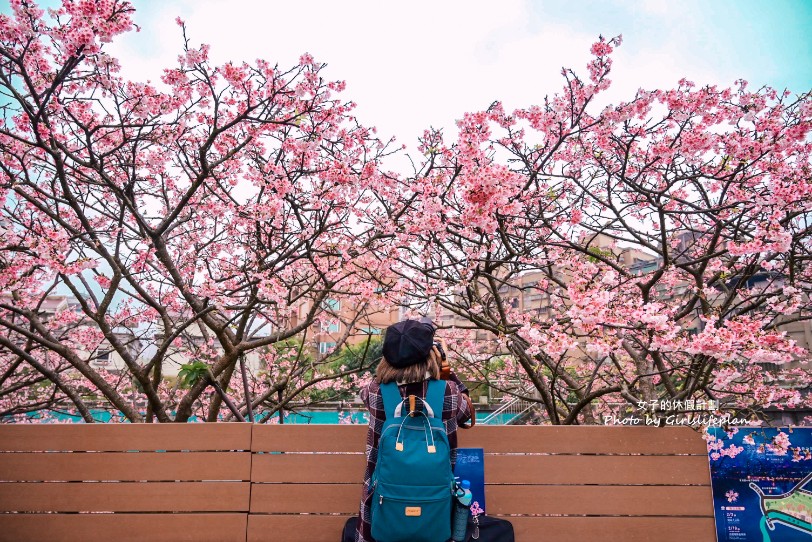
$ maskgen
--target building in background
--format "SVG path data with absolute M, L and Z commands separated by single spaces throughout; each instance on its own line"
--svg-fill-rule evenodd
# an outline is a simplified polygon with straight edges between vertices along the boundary
M 301 335 L 313 354 L 323 356 L 333 351 L 339 344 L 354 345 L 360 344 L 369 338 L 381 335 L 386 327 L 401 320 L 403 312 L 400 306 L 382 306 L 359 302 L 355 296 L 326 298 L 322 304 L 322 310 L 311 328 Z M 303 320 L 312 308 L 312 300 L 302 300 L 295 308 L 292 326 Z

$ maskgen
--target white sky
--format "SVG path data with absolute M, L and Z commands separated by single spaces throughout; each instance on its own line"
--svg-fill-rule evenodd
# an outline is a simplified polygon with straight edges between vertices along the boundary
M 630 99 L 638 88 L 673 87 L 682 75 L 698 83 L 731 83 L 740 77 L 783 88 L 788 83 L 783 76 L 799 59 L 770 57 L 765 40 L 786 40 L 789 31 L 759 26 L 758 14 L 736 13 L 735 4 L 715 2 L 716 12 L 701 2 L 657 0 L 635 3 L 621 1 L 579 2 L 501 0 L 497 2 L 412 0 L 408 2 L 337 1 L 175 0 L 132 0 L 138 11 L 135 20 L 143 29 L 118 39 L 109 50 L 121 59 L 125 77 L 158 81 L 162 68 L 173 66 L 182 46 L 181 30 L 174 22 L 176 15 L 185 20 L 191 44 L 209 43 L 215 63 L 263 58 L 284 68 L 294 65 L 302 52 L 310 52 L 318 62 L 327 62 L 326 78 L 346 80 L 345 99 L 358 103 L 356 114 L 364 125 L 378 127 L 380 137 L 395 136 L 411 148 L 422 131 L 431 125 L 446 128 L 447 138 L 454 133 L 454 121 L 467 111 L 480 110 L 499 98 L 510 109 L 538 103 L 562 87 L 561 67 L 570 67 L 585 76 L 590 47 L 600 32 L 607 36 L 623 34 L 624 43 L 615 54 L 609 102 Z

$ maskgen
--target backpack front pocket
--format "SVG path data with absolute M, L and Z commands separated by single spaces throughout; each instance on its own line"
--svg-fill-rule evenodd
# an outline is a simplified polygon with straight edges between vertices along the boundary
M 450 486 L 408 486 L 389 484 L 377 484 L 372 505 L 372 535 L 378 542 L 445 542 L 451 537 L 451 511 L 452 497 Z

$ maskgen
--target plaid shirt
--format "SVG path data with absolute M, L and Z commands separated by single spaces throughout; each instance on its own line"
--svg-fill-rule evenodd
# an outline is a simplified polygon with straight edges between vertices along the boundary
M 361 391 L 361 398 L 369 410 L 370 416 L 366 448 L 367 459 L 358 525 L 355 542 L 374 542 L 371 532 L 370 514 L 372 494 L 370 493 L 371 477 L 376 465 L 378 452 L 378 445 L 385 417 L 384 404 L 379 385 L 374 379 L 368 386 Z M 457 439 L 456 432 L 459 423 L 465 423 L 472 417 L 468 402 L 460 396 L 463 392 L 467 394 L 467 388 L 452 374 L 446 385 L 442 416 L 449 442 L 451 453 L 452 469 L 456 460 Z M 401 396 L 405 398 L 412 394 L 423 399 L 426 395 L 428 380 L 420 382 L 398 385 Z

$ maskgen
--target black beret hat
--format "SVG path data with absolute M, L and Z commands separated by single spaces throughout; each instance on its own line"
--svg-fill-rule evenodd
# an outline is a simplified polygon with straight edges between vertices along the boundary
M 388 363 L 395 368 L 403 368 L 427 361 L 433 345 L 434 328 L 430 323 L 414 320 L 405 320 L 389 326 L 386 330 L 383 343 L 383 355 Z

